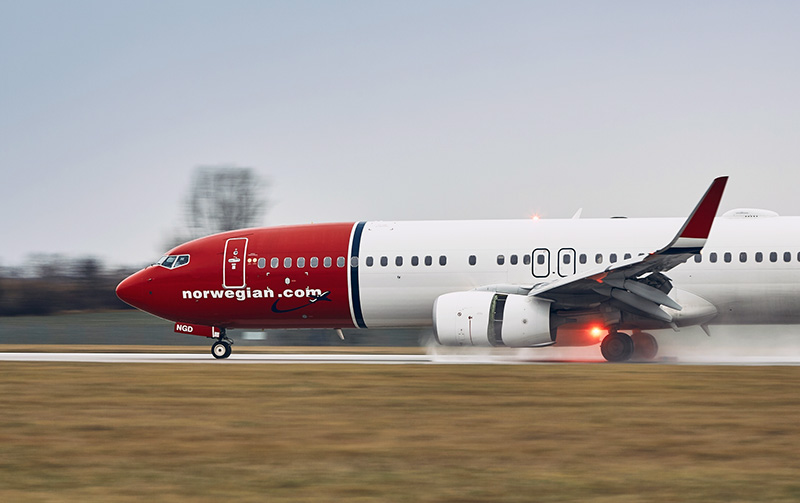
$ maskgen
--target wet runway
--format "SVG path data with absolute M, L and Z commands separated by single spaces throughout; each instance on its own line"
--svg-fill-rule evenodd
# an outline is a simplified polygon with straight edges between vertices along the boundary
M 223 364 L 377 364 L 388 365 L 411 364 L 470 365 L 495 364 L 504 365 L 584 363 L 607 363 L 598 355 L 577 350 L 571 351 L 564 349 L 555 354 L 526 351 L 521 351 L 510 354 L 455 353 L 443 354 L 303 354 L 235 353 L 227 359 L 217 361 L 210 354 L 196 353 L 171 354 L 167 353 L 110 353 L 60 352 L 56 353 L 36 352 L 0 352 L 0 361 L 39 362 L 120 363 L 178 363 Z M 800 357 L 790 356 L 763 356 L 751 357 L 741 356 L 729 357 L 694 359 L 690 358 L 662 357 L 652 362 L 630 362 L 632 364 L 714 365 L 773 366 L 800 366 Z
M 431 363 L 431 357 L 426 355 L 385 355 L 363 354 L 273 354 L 235 353 L 225 360 L 217 360 L 211 354 L 197 353 L 186 354 L 154 353 L 0 353 L 0 361 L 53 362 L 114 363 L 211 363 L 216 364 L 239 363 L 339 363 L 392 364 Z

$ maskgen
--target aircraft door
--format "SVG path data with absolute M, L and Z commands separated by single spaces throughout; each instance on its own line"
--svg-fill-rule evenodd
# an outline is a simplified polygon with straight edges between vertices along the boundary
M 575 274 L 576 270 L 576 266 L 575 262 L 576 256 L 576 251 L 571 248 L 563 248 L 559 250 L 558 257 L 558 272 L 560 276 L 564 277 Z
M 534 277 L 540 278 L 544 278 L 548 276 L 550 271 L 549 261 L 550 263 L 550 253 L 548 249 L 542 248 L 538 248 L 533 251 L 532 256 L 533 261 L 532 268 Z
M 245 260 L 248 238 L 231 238 L 226 241 L 223 266 L 223 288 L 245 288 Z

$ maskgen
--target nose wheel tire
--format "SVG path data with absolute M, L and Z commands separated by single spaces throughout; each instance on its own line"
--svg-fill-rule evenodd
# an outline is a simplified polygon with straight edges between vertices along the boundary
M 216 341 L 211 348 L 211 352 L 214 357 L 218 359 L 223 359 L 228 357 L 231 353 L 231 345 L 226 341 Z
M 634 350 L 634 343 L 630 336 L 621 332 L 610 332 L 603 340 L 601 344 L 601 351 L 603 356 L 607 361 L 614 362 L 622 362 L 630 359 Z

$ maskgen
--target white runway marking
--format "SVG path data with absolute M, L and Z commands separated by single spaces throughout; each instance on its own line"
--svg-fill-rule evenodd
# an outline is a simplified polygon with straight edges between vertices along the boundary
M 532 358 L 529 353 L 504 355 L 478 354 L 437 354 L 415 355 L 345 354 L 264 354 L 243 353 L 231 355 L 228 359 L 216 360 L 209 354 L 198 353 L 186 354 L 154 353 L 82 353 L 6 352 L 0 354 L 0 361 L 39 362 L 121 363 L 194 363 L 217 364 L 442 364 L 470 365 L 481 364 L 519 365 L 524 364 L 593 363 L 606 363 L 601 359 L 581 357 L 570 358 L 563 354 L 558 359 L 548 358 Z M 717 361 L 683 361 L 673 358 L 667 358 L 647 363 L 693 365 L 800 366 L 800 358 L 784 357 L 738 357 L 736 358 L 721 358 Z

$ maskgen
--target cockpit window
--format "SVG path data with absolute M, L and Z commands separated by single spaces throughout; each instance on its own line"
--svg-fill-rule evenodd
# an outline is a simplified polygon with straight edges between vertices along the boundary
M 156 264 L 165 268 L 170 269 L 174 269 L 185 265 L 189 263 L 190 259 L 190 255 L 186 254 L 187 255 L 167 255 L 162 257 Z

